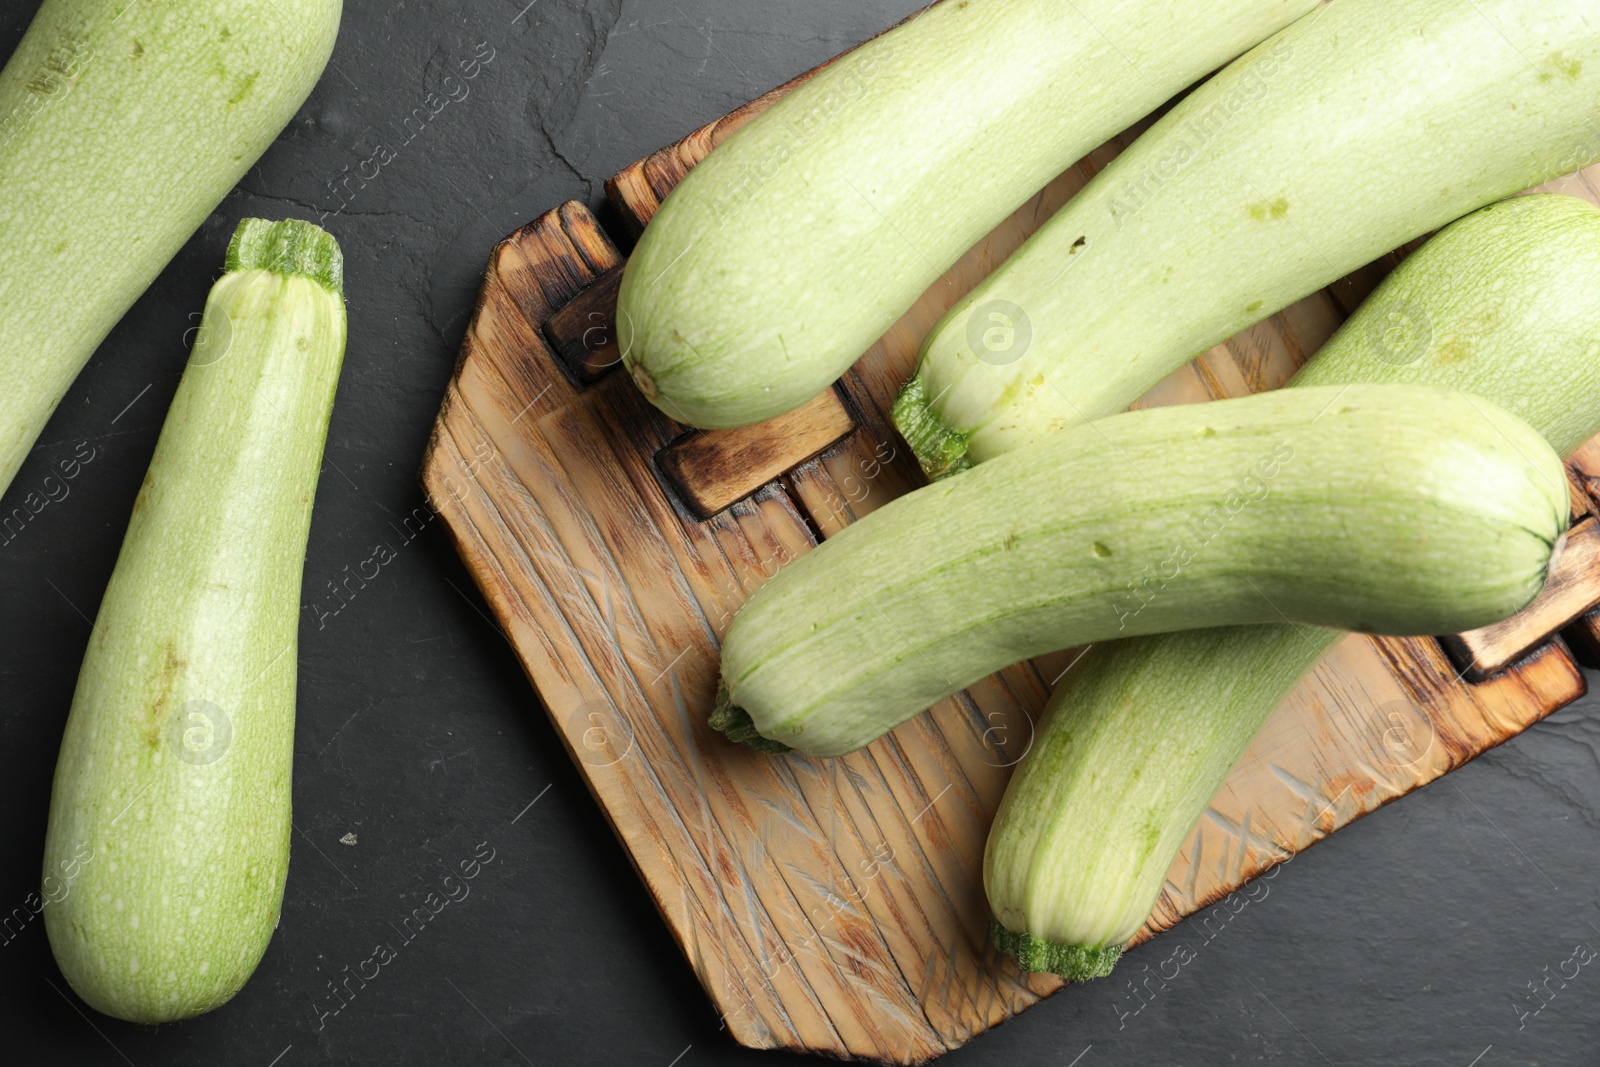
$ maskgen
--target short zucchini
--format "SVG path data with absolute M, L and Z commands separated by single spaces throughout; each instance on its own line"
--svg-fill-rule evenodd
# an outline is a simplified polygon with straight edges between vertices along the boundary
M 646 397 L 679 422 L 710 428 L 756 423 L 798 407 L 836 380 L 971 246 L 1073 162 L 1189 85 L 1314 7 L 1317 0 L 947 0 L 842 58 L 731 136 L 681 182 L 650 222 L 625 270 L 617 314 L 623 359 Z
M 103 1013 L 147 1024 L 183 1018 L 212 1009 L 232 997 L 255 969 L 278 919 L 287 871 L 300 586 L 312 503 L 346 335 L 339 249 L 332 237 L 309 223 L 246 219 L 229 245 L 226 272 L 211 290 L 191 358 L 167 417 L 84 657 L 56 769 L 45 852 L 45 874 L 70 889 L 44 911 L 49 940 L 63 975 L 84 1000 Z
M 1191 357 L 1383 253 L 1483 205 L 1600 158 L 1600 18 L 1588 2 L 1528 3 L 1524 0 L 1338 0 L 1280 32 L 1196 90 L 1111 163 L 1017 252 L 956 306 L 925 340 L 919 370 L 896 403 L 895 419 L 929 474 L 938 475 L 1122 409 Z
M 1353 386 L 1278 392 L 1209 404 L 1131 412 L 1077 428 L 898 498 L 786 566 L 739 611 L 722 647 L 723 693 L 714 723 L 747 740 L 753 735 L 819 756 L 835 756 L 865 745 L 916 713 L 1000 668 L 1037 654 L 1123 635 L 1283 620 L 1390 634 L 1432 633 L 1468 628 L 1505 617 L 1524 606 L 1542 587 L 1552 547 L 1567 526 L 1569 506 L 1561 462 L 1536 433 L 1492 404 L 1456 391 L 1400 386 Z
M 1057 690 L 1030 753 L 1013 778 L 988 841 L 984 879 L 996 922 L 996 940 L 1028 970 L 1053 971 L 1076 981 L 1105 974 L 1152 910 L 1175 856 L 1203 811 L 1262 724 L 1326 650 L 1346 635 L 1338 630 L 1271 625 L 1220 628 L 1108 642 L 1089 651 Z M 1397 269 L 1290 384 L 1298 389 L 1367 382 L 1436 384 L 1491 398 L 1528 421 L 1558 453 L 1569 453 L 1600 430 L 1600 237 L 1600 209 L 1571 197 L 1539 194 L 1494 204 L 1448 227 Z

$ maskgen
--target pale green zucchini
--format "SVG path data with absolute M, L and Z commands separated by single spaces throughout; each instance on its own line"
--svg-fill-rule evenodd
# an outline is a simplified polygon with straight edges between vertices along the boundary
M 1000 668 L 1037 654 L 1117 636 L 1283 619 L 1388 634 L 1444 633 L 1501 619 L 1524 606 L 1542 587 L 1552 547 L 1567 525 L 1569 508 L 1561 462 L 1528 426 L 1487 402 L 1456 391 L 1400 386 L 1351 386 L 1277 392 L 1209 404 L 1132 412 L 1076 428 L 897 499 L 786 566 L 739 611 L 722 646 L 722 694 L 713 724 L 744 740 L 749 732 L 815 756 L 835 756 L 865 745 L 916 713 Z
M 918 372 L 896 403 L 895 420 L 930 474 L 938 475 L 1122 409 L 1193 356 L 1398 245 L 1488 203 L 1600 157 L 1600 18 L 1587 0 L 1528 3 L 1524 0 L 1338 0 L 1277 34 L 1196 90 L 1109 165 L 1004 264 L 957 305 L 926 339 Z
M 333 238 L 308 222 L 243 221 L 228 249 L 227 271 L 211 291 L 187 369 L 169 411 L 85 654 L 55 773 L 44 872 L 70 888 L 44 911 L 49 940 L 65 978 L 85 1001 L 106 1014 L 138 1022 L 170 1021 L 210 1010 L 232 997 L 254 971 L 278 918 L 288 862 L 299 595 L 312 501 L 346 337 L 340 252 Z
M 756 423 L 797 407 L 827 387 L 870 347 L 962 253 L 1069 165 L 1176 93 L 1314 7 L 1317 0 L 946 0 L 842 58 L 735 133 L 687 175 L 650 222 L 626 267 L 617 310 L 623 360 L 645 395 L 676 421 L 709 428 Z
M 1270 625 L 1213 629 L 1109 642 L 1088 651 L 1056 693 L 1028 757 L 1013 778 L 988 841 L 984 877 L 1000 944 L 1029 969 L 1053 971 L 1075 980 L 1103 975 L 1148 916 L 1181 844 L 1261 725 L 1326 650 L 1346 635 L 1336 630 Z M 1296 388 L 1366 382 L 1437 384 L 1491 398 L 1526 420 L 1565 455 L 1600 429 L 1600 209 L 1568 196 L 1518 197 L 1478 211 L 1443 231 L 1396 270 L 1290 384 Z
M 0 247 L 6 250 L 0 275 L 0 492 L 4 491 L 58 402 L 104 337 L 278 134 L 306 98 L 330 55 L 340 18 L 341 0 L 245 0 L 207 5 L 131 0 L 45 0 L 0 76 Z

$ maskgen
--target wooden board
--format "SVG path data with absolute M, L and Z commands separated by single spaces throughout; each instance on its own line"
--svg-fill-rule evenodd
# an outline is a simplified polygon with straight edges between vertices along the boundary
M 611 316 L 622 253 L 583 206 L 568 202 L 496 245 L 422 471 L 423 482 L 558 730 L 730 1033 L 740 1044 L 894 1063 L 924 1063 L 1058 990 L 1057 978 L 1023 975 L 991 948 L 980 870 L 984 837 L 1013 765 L 1025 754 L 1049 689 L 1072 659 L 1067 652 L 1006 670 L 918 717 L 862 752 L 832 761 L 763 756 L 727 742 L 704 725 L 716 684 L 718 644 L 740 602 L 784 562 L 923 480 L 887 415 L 922 338 L 940 316 L 1117 152 L 1119 138 L 1061 176 L 974 249 L 797 422 L 742 431 L 726 442 L 670 422 L 617 373 Z M 1437 641 L 1349 638 L 1329 654 L 1270 720 L 1195 828 L 1140 939 L 1169 927 L 1342 826 L 1473 758 L 1582 694 L 1585 684 L 1552 621 L 1536 613 L 1516 627 L 1538 647 L 1504 673 L 1470 684 Z M 1281 386 L 1400 257 L 1394 254 L 1246 331 L 1163 381 L 1140 405 L 1194 402 Z M 618 174 L 606 187 L 630 234 L 637 233 L 687 169 L 788 85 Z M 1598 200 L 1591 182 L 1571 179 L 1567 189 Z M 1599 465 L 1573 469 L 1579 487 Z

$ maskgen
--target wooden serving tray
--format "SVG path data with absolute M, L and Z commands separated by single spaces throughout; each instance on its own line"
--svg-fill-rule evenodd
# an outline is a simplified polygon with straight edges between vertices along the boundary
M 827 393 L 797 413 L 747 430 L 703 432 L 676 425 L 642 399 L 617 367 L 612 317 L 624 254 L 583 205 L 569 201 L 496 245 L 422 469 L 422 480 L 560 733 L 730 1032 L 741 1044 L 895 1063 L 923 1063 L 1057 991 L 1058 978 L 1024 975 L 991 947 L 980 867 L 985 835 L 1012 768 L 1031 746 L 1035 721 L 1071 652 L 1009 668 L 948 700 L 861 752 L 834 761 L 756 755 L 705 726 L 716 685 L 719 641 L 744 598 L 785 561 L 923 480 L 887 417 L 896 389 L 912 371 L 919 341 L 951 304 L 996 265 L 1126 143 L 1118 138 L 1061 176 L 975 248 Z M 1342 826 L 1451 770 L 1581 695 L 1586 686 L 1559 628 L 1581 652 L 1600 652 L 1597 616 L 1572 621 L 1600 600 L 1595 514 L 1600 514 L 1600 438 L 1573 460 L 1576 529 L 1552 590 L 1518 620 L 1446 643 L 1357 637 L 1338 646 L 1272 717 L 1196 827 L 1140 940 L 1176 923 Z M 1396 261 L 1397 253 L 1314 295 L 1199 357 L 1143 398 L 1142 405 L 1201 401 L 1281 386 Z M 611 204 L 634 237 L 690 166 L 806 75 L 621 172 L 606 184 Z M 1583 174 L 1557 185 L 1600 202 Z

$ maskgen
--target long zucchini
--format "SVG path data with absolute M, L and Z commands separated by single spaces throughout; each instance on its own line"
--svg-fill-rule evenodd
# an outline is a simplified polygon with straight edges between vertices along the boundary
M 46 843 L 45 872 L 59 882 L 70 873 L 70 891 L 44 911 L 50 943 L 64 976 L 83 999 L 103 1013 L 143 1023 L 195 1016 L 228 1000 L 252 974 L 278 919 L 287 869 L 300 586 L 312 501 L 345 342 L 340 250 L 331 236 L 306 222 L 242 222 L 227 251 L 227 271 L 211 290 L 188 367 L 169 411 L 84 657 L 57 764 Z
M 45 0 L 0 76 L 0 246 L 7 253 L 0 274 L 0 493 L 7 487 L 56 405 L 104 337 L 278 134 L 310 92 L 330 55 L 340 19 L 341 0 L 241 0 L 213 5 L 154 3 L 144 0 Z
M 1001 668 L 1036 654 L 1117 636 L 1280 619 L 1389 634 L 1435 633 L 1477 626 L 1515 613 L 1541 589 L 1552 548 L 1567 525 L 1569 504 L 1560 460 L 1528 426 L 1489 403 L 1455 391 L 1393 385 L 1274 392 L 1205 405 L 1132 412 L 1076 428 L 899 498 L 783 568 L 738 613 L 722 647 L 722 696 L 713 723 L 743 740 L 758 737 L 823 757 L 855 750 L 932 704 Z
M 1066 167 L 1182 89 L 1316 6 L 1313 0 L 946 0 L 833 64 L 730 137 L 686 177 L 653 217 L 624 272 L 617 322 L 624 361 L 644 394 L 674 419 L 700 427 L 728 427 L 758 422 L 799 406 L 837 379 L 967 249 Z
M 1279 33 L 1199 88 L 1146 132 L 946 317 L 926 340 L 918 372 L 897 400 L 895 420 L 930 474 L 941 474 L 1121 409 L 1193 356 L 1398 245 L 1485 204 L 1600 157 L 1600 18 L 1587 0 L 1338 0 Z
M 1054 971 L 1075 980 L 1104 974 L 1149 914 L 1181 844 L 1261 725 L 1328 648 L 1345 636 L 1342 631 L 1273 625 L 1214 629 L 1109 642 L 1087 653 L 1055 694 L 1032 748 L 1010 785 L 988 841 L 984 879 L 996 921 L 996 940 L 1028 969 Z M 1485 208 L 1443 231 L 1397 269 L 1290 384 L 1297 388 L 1365 382 L 1437 384 L 1491 398 L 1525 419 L 1560 453 L 1569 453 L 1600 429 L 1600 244 L 1600 210 L 1569 196 L 1520 197 Z

